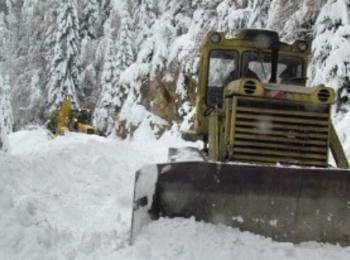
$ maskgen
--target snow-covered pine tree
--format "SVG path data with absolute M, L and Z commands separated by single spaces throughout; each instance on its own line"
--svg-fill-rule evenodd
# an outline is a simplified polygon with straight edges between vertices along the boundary
M 118 106 L 121 107 L 116 96 L 116 86 L 119 76 L 117 71 L 116 64 L 115 47 L 111 38 L 106 41 L 105 52 L 105 59 L 102 73 L 101 78 L 101 94 L 98 102 L 94 112 L 93 118 L 94 124 L 101 133 L 108 136 L 113 133 L 115 118 Z
M 52 3 L 52 5 L 47 10 L 47 11 L 44 15 L 43 23 L 45 23 L 47 27 L 43 36 L 42 43 L 43 50 L 45 53 L 46 63 L 45 72 L 47 75 L 51 75 L 50 70 L 52 69 L 50 66 L 52 62 L 51 62 L 54 56 L 54 52 L 56 40 L 56 33 L 55 33 L 57 21 L 57 13 L 59 5 L 56 1 Z
M 7 76 L 3 79 L 0 74 L 0 113 L 2 114 L 3 126 L 3 130 L 1 131 L 5 131 L 6 135 L 12 133 L 14 125 L 14 121 L 12 109 L 11 92 L 10 86 L 9 77 Z
M 6 13 L 7 11 L 7 6 L 6 1 L 1 1 L 0 4 L 0 13 Z
M 266 28 L 266 23 L 271 2 L 271 0 L 250 0 L 248 8 L 251 10 L 251 14 L 249 15 L 249 19 L 247 24 L 248 28 Z
M 103 23 L 103 25 L 99 30 L 98 35 L 99 33 L 99 37 L 97 40 L 97 44 L 96 48 L 94 65 L 96 66 L 96 70 L 98 71 L 102 71 L 103 64 L 104 62 L 105 51 L 105 47 L 107 44 L 107 40 L 108 42 L 110 38 L 111 39 L 115 40 L 117 36 L 120 26 L 120 17 L 119 10 L 111 7 L 111 8 L 108 12 L 109 15 Z M 100 21 L 103 14 L 103 10 L 101 10 Z
M 14 0 L 10 1 L 6 1 L 8 11 L 6 17 L 6 23 L 8 24 L 8 28 L 9 28 L 12 35 L 12 39 L 11 44 L 12 50 L 17 50 L 19 47 L 21 40 L 20 41 L 21 35 L 21 29 L 20 31 L 21 25 L 21 17 L 22 19 L 21 8 L 22 4 L 23 4 L 21 0 Z
M 20 48 L 16 52 L 16 60 L 21 62 L 14 63 L 10 73 L 12 81 L 13 114 L 16 119 L 16 126 L 21 127 L 26 124 L 31 123 L 43 123 L 44 120 L 42 111 L 44 111 L 44 100 L 43 96 L 37 97 L 36 95 L 41 92 L 48 75 L 44 71 L 47 65 L 45 56 L 47 52 L 45 51 L 43 42 L 45 38 L 46 32 L 49 25 L 47 18 L 50 14 L 49 10 L 54 7 L 53 0 L 48 0 L 44 2 L 36 0 L 23 0 L 21 8 L 21 16 L 20 35 Z M 33 75 L 38 75 L 40 84 L 36 84 L 37 89 L 33 91 L 31 83 Z M 34 98 L 36 100 L 35 104 L 30 104 Z
M 190 48 L 187 51 L 187 56 L 183 57 L 183 61 L 181 61 L 183 70 L 187 75 L 193 75 L 197 74 L 199 61 L 199 47 L 201 43 L 205 37 L 208 31 L 213 30 L 217 27 L 217 21 L 215 17 L 215 8 L 210 8 L 202 3 L 198 9 L 194 11 L 192 21 L 188 30 L 186 42 L 187 41 L 192 43 L 187 44 L 186 48 Z
M 228 34 L 229 27 L 228 24 L 228 19 L 230 12 L 234 10 L 235 8 L 235 1 L 233 0 L 223 0 L 219 5 L 217 8 L 216 13 L 217 11 L 218 21 L 217 30 L 226 34 Z
M 224 32 L 229 36 L 233 36 L 237 30 L 244 28 L 265 28 L 268 16 L 271 0 L 239 0 L 241 1 L 223 0 L 219 5 L 217 9 L 218 19 L 218 30 Z
M 229 36 L 233 36 L 236 32 L 238 30 L 243 28 L 247 28 L 250 15 L 251 15 L 251 10 L 249 4 L 248 6 L 248 1 L 241 1 L 240 5 L 235 2 L 233 4 L 230 9 L 230 11 L 226 19 L 227 19 L 228 33 Z
M 350 4 L 348 0 L 329 0 L 323 7 L 316 21 L 312 51 L 313 57 L 310 71 L 311 77 L 311 85 L 326 84 L 334 88 L 337 94 L 337 103 L 336 110 L 339 119 L 343 116 L 345 112 L 349 111 L 350 105 L 350 42 L 349 38 L 350 32 Z
M 271 0 L 271 4 L 269 10 L 267 19 L 266 23 L 268 29 L 274 30 L 280 33 L 281 33 L 286 23 L 290 18 L 300 7 L 301 1 L 303 0 Z
M 2 77 L 0 73 L 0 151 L 8 152 L 8 144 L 7 131 L 5 125 L 5 109 L 3 109 L 4 105 L 3 104 L 4 100 L 3 99 L 4 96 L 2 92 L 5 90 L 3 90 L 4 86 L 4 82 Z
M 68 96 L 73 100 L 73 106 L 78 106 L 78 94 L 82 94 L 80 83 L 80 75 L 81 69 L 80 58 L 81 44 L 79 34 L 79 23 L 76 8 L 74 2 L 69 0 L 65 0 L 60 3 L 58 10 L 58 15 L 56 21 L 56 26 L 53 32 L 55 35 L 55 42 L 52 59 L 50 63 L 50 76 L 46 91 L 47 91 L 47 99 L 46 110 L 50 113 L 56 110 L 60 103 Z
M 134 13 L 133 19 L 134 23 L 135 39 L 135 46 L 139 49 L 144 41 L 146 40 L 150 33 L 151 28 L 154 23 L 156 19 L 156 11 L 155 13 L 156 8 L 153 6 L 157 3 L 152 0 L 140 0 L 138 6 L 136 6 Z
M 4 62 L 6 64 L 0 64 L 1 65 L 6 65 L 1 68 L 3 73 L 10 74 L 12 75 L 12 70 L 16 68 L 17 62 L 17 56 L 15 52 L 19 50 L 20 36 L 20 27 L 21 29 L 20 14 L 19 1 L 5 1 L 4 6 L 4 10 L 0 14 L 0 62 Z
M 99 8 L 98 1 L 96 0 L 84 0 L 82 3 L 83 8 L 82 13 L 80 19 L 80 27 L 81 37 L 82 39 L 86 37 L 91 40 L 92 39 L 96 39 L 97 37 L 97 30 L 99 18 Z
M 176 31 L 176 36 L 180 36 L 188 32 L 188 29 L 191 23 L 191 19 L 193 14 L 193 11 L 191 7 L 191 2 L 186 0 L 179 0 L 175 1 L 173 0 L 171 1 L 172 7 L 171 5 L 171 10 L 173 10 L 173 26 L 175 27 Z
M 99 33 L 100 11 L 100 0 L 78 0 L 78 8 L 81 10 L 79 14 L 80 27 L 81 45 L 81 62 L 82 66 L 81 83 L 84 88 L 83 100 L 80 101 L 81 106 L 88 107 L 95 107 L 97 100 L 97 94 L 100 90 L 96 88 L 97 82 L 97 76 L 96 78 L 98 68 L 95 65 L 95 56 L 96 50 L 99 40 L 100 40 L 98 36 L 102 34 Z
M 119 33 L 117 41 L 118 50 L 116 56 L 116 67 L 118 79 L 121 73 L 133 63 L 135 59 L 133 48 L 133 36 L 131 30 L 132 27 L 130 15 L 128 10 L 123 10 L 121 18 L 121 26 L 119 30 Z M 124 85 L 118 85 L 116 92 L 116 99 L 118 110 L 122 105 L 122 104 L 126 97 L 128 91 Z
M 267 19 L 266 23 L 268 28 L 279 32 L 281 37 L 283 41 L 289 42 L 293 42 L 296 40 L 307 40 L 311 38 L 314 23 L 322 5 L 323 0 L 272 0 Z
M 5 62 L 3 61 L 9 60 L 8 57 L 10 49 L 10 40 L 11 34 L 7 24 L 4 12 L 0 12 L 0 47 L 2 51 L 0 53 L 0 62 Z
M 111 0 L 98 0 L 99 6 L 99 13 L 98 28 L 97 33 L 98 37 L 104 36 L 103 35 L 104 30 L 103 29 L 105 25 L 105 22 L 111 17 L 111 13 L 113 9 L 112 2 Z
M 281 34 L 281 36 L 285 42 L 293 42 L 296 40 L 309 40 L 312 36 L 313 25 L 321 8 L 321 0 L 305 0 L 303 1 L 293 1 L 294 9 L 290 8 L 295 12 L 291 15 L 289 15 L 287 21 L 280 23 L 284 25 Z
M 37 71 L 33 71 L 32 75 L 33 74 L 29 84 L 29 92 L 30 94 L 28 98 L 27 96 L 28 101 L 25 113 L 26 117 L 26 122 L 31 122 L 29 123 L 35 124 L 40 123 L 42 119 L 43 108 L 44 104 L 42 89 L 42 84 L 40 78 L 40 72 L 38 69 Z
M 174 38 L 175 33 L 175 29 L 172 25 L 170 17 L 172 17 L 169 12 L 166 12 L 153 24 L 149 32 L 148 36 L 142 43 L 140 47 L 140 51 L 138 52 L 137 63 L 142 64 L 149 64 L 149 69 L 148 71 L 149 79 L 153 79 L 158 72 L 163 72 L 164 69 L 166 69 L 166 65 L 169 53 L 169 47 L 172 42 Z
M 3 116 L 1 109 L 0 112 L 0 151 L 2 151 L 7 152 L 9 149 L 8 139 L 7 134 L 5 130 L 5 128 Z

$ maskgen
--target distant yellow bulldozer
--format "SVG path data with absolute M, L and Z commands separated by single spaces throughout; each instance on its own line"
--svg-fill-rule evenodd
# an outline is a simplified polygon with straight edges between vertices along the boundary
M 97 130 L 92 124 L 91 119 L 92 115 L 91 114 L 91 110 L 87 109 L 72 109 L 72 102 L 70 98 L 66 98 L 62 103 L 58 111 L 56 118 L 52 119 L 56 122 L 53 122 L 51 128 L 55 135 L 63 135 L 69 131 L 78 132 L 88 134 L 97 134 Z

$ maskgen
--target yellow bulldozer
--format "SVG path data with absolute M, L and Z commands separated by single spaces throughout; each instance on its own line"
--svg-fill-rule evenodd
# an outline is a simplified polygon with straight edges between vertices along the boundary
M 57 115 L 55 115 L 51 123 L 51 128 L 55 135 L 63 135 L 69 131 L 78 132 L 88 134 L 97 134 L 97 130 L 92 124 L 91 119 L 92 117 L 91 110 L 82 108 L 78 109 L 72 109 L 72 102 L 70 98 L 65 98 L 62 103 L 58 111 Z
M 315 241 L 350 245 L 350 177 L 349 164 L 331 121 L 331 105 L 336 102 L 333 89 L 323 86 L 305 87 L 307 66 L 310 50 L 308 42 L 298 41 L 291 45 L 281 42 L 276 32 L 264 30 L 249 30 L 239 31 L 234 39 L 229 39 L 219 32 L 209 32 L 201 49 L 201 53 L 197 94 L 195 125 L 192 135 L 205 141 L 204 151 L 208 159 L 203 161 L 175 162 L 147 166 L 136 172 L 131 237 L 132 243 L 144 225 L 161 217 L 195 217 L 196 220 L 223 224 L 266 236 L 278 241 L 288 241 L 296 243 L 304 241 Z M 338 167 L 329 166 L 331 154 Z

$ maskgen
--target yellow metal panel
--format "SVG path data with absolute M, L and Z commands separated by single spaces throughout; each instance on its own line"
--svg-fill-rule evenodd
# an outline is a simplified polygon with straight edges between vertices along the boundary
M 211 160 L 218 161 L 219 159 L 219 126 L 218 113 L 217 109 L 210 114 L 209 119 L 209 159 Z
M 236 126 L 236 120 L 237 102 L 237 98 L 235 97 L 231 98 L 233 99 L 229 99 L 232 103 L 232 109 L 231 114 L 230 114 L 226 116 L 231 118 L 229 141 L 228 150 L 228 158 L 232 158 L 234 152 L 235 136 L 235 130 L 234 130 Z
M 71 110 L 72 106 L 72 102 L 70 98 L 66 98 L 62 103 L 62 104 L 59 110 L 57 118 L 57 125 L 55 133 L 57 135 L 61 135 L 68 131 L 69 117 Z

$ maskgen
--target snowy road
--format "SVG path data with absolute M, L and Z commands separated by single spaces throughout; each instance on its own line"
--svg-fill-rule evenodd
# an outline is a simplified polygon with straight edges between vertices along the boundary
M 12 149 L 11 155 L 0 154 L 0 259 L 162 259 L 179 259 L 183 260 L 218 259 L 350 259 L 350 248 L 314 243 L 305 243 L 298 245 L 274 242 L 268 239 L 227 227 L 195 222 L 193 219 L 163 219 L 153 223 L 142 232 L 133 246 L 128 245 L 134 172 L 144 164 L 165 161 L 167 146 L 184 145 L 178 139 L 169 137 L 157 142 L 139 135 L 137 142 L 129 143 L 100 137 L 75 134 L 53 139 L 43 130 L 17 132 L 9 137 Z

